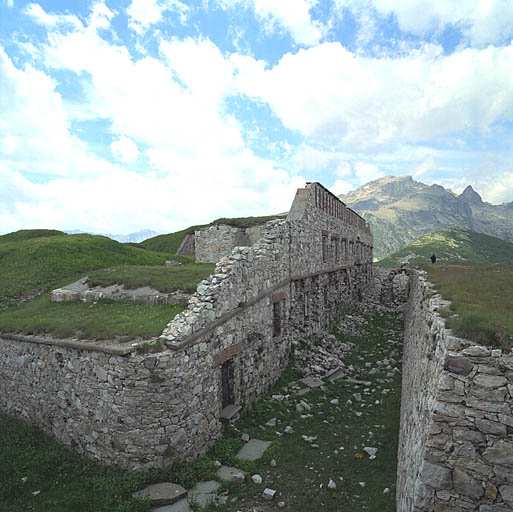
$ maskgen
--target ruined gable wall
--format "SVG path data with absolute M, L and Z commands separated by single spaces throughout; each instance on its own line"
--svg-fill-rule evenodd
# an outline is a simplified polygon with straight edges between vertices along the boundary
M 199 229 L 195 233 L 195 251 L 197 263 L 215 263 L 225 256 L 229 255 L 234 248 L 238 246 L 252 246 L 263 236 L 266 229 L 265 225 L 258 225 L 245 228 L 236 227 L 223 224 L 216 224 Z
M 513 355 L 475 345 L 471 342 L 454 337 L 438 313 L 439 308 L 447 303 L 434 294 L 423 272 L 413 272 L 411 279 L 411 291 L 405 315 L 405 332 L 400 437 L 398 458 L 397 511 L 404 512 L 469 510 L 483 512 L 505 512 L 513 509 Z

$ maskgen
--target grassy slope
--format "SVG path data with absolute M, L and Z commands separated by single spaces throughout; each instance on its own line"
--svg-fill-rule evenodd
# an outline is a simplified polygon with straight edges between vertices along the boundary
M 31 230 L 21 230 L 4 235 L 0 236 L 0 243 L 5 242 L 13 242 L 26 240 L 34 238 L 48 237 L 53 236 L 66 236 L 66 233 L 58 230 L 40 229 L 33 229 Z
M 487 265 L 466 263 L 440 266 L 438 264 L 425 266 L 430 280 L 445 299 L 452 301 L 451 308 L 447 318 L 448 326 L 454 330 L 456 335 L 470 339 L 481 343 L 508 348 L 513 346 L 513 265 Z
M 79 277 L 90 270 L 123 264 L 152 265 L 162 264 L 170 256 L 124 245 L 105 237 L 82 234 L 31 238 L 26 238 L 18 241 L 0 240 L 0 305 L 4 302 L 42 290 L 48 290 L 67 277 Z
M 165 326 L 177 314 L 186 308 L 182 305 L 160 305 L 156 306 L 136 303 L 124 303 L 102 300 L 91 303 L 51 303 L 49 294 L 45 294 L 18 308 L 12 308 L 5 311 L 0 311 L 0 332 L 13 332 L 26 334 L 49 335 L 56 338 L 75 337 L 83 339 L 118 339 L 123 342 L 136 338 L 146 339 L 160 335 Z
M 195 291 L 198 283 L 210 275 L 215 268 L 215 264 L 192 264 L 169 267 L 157 266 L 126 266 L 110 268 L 91 272 L 88 280 L 89 286 L 106 286 L 114 284 L 124 284 L 125 288 L 133 289 L 145 286 L 149 286 L 163 293 L 169 293 L 179 290 L 190 293 Z
M 221 218 L 214 221 L 210 224 L 192 226 L 183 230 L 177 232 L 157 236 L 146 240 L 137 245 L 150 250 L 170 253 L 175 254 L 186 234 L 193 233 L 197 230 L 208 225 L 227 224 L 231 226 L 245 228 L 261 224 L 274 219 L 284 217 L 283 216 L 272 216 L 252 217 L 230 218 Z
M 474 263 L 490 263 L 513 264 L 513 244 L 494 237 L 463 229 L 452 228 L 438 231 L 421 236 L 395 253 L 380 261 L 378 265 L 388 268 L 398 267 L 406 259 L 409 266 L 428 263 L 433 252 L 437 257 L 437 263 L 446 264 L 466 261 Z

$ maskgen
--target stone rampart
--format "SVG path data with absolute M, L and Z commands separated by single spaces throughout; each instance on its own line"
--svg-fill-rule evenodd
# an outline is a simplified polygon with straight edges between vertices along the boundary
M 485 512 L 504 512 L 513 510 L 513 354 L 480 346 L 452 335 L 439 314 L 440 308 L 448 304 L 435 294 L 424 273 L 412 270 L 410 285 L 410 295 L 405 313 L 405 333 L 400 435 L 398 459 L 397 512 L 421 511 L 452 512 L 474 511 Z
M 238 247 L 218 262 L 214 274 L 199 284 L 186 310 L 169 323 L 159 339 L 152 342 L 155 353 L 141 354 L 129 347 L 121 351 L 76 341 L 57 342 L 0 335 L 0 408 L 40 425 L 48 432 L 87 455 L 107 463 L 120 463 L 136 467 L 161 465 L 200 454 L 221 434 L 221 420 L 235 417 L 240 410 L 248 407 L 278 379 L 287 364 L 292 339 L 297 336 L 327 328 L 337 319 L 341 303 L 356 301 L 372 274 L 372 234 L 364 221 L 319 184 L 313 183 L 298 191 L 287 219 L 271 221 L 265 225 L 264 236 L 251 247 Z

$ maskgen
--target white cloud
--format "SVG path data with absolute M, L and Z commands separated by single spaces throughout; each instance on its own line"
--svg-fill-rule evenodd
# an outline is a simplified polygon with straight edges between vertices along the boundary
M 139 155 L 139 151 L 136 144 L 128 137 L 124 136 L 120 136 L 118 139 L 111 143 L 111 150 L 116 159 L 126 163 L 132 163 L 136 161 Z
M 354 187 L 352 184 L 346 181 L 341 179 L 337 179 L 329 189 L 332 193 L 338 196 L 339 195 L 346 194 L 351 191 Z
M 59 26 L 66 26 L 72 28 L 82 28 L 82 22 L 74 15 L 58 15 L 54 14 L 52 15 L 46 13 L 39 4 L 31 3 L 25 7 L 23 12 L 35 22 L 47 28 L 55 28 Z
M 426 46 L 420 50 L 399 58 L 381 58 L 359 57 L 345 49 L 338 43 L 325 43 L 313 48 L 286 55 L 271 69 L 247 58 L 239 62 L 238 89 L 249 96 L 266 101 L 287 128 L 301 132 L 305 136 L 331 141 L 347 149 L 372 148 L 395 141 L 420 141 L 457 132 L 472 130 L 488 131 L 496 122 L 513 120 L 513 83 L 510 79 L 513 62 L 513 45 L 501 48 L 490 47 L 483 50 L 468 49 L 449 55 L 443 55 L 438 47 Z
M 471 44 L 478 47 L 484 47 L 490 44 L 508 43 L 513 38 L 513 3 L 509 0 L 433 0 L 412 0 L 408 1 L 386 0 L 335 0 L 334 9 L 340 14 L 343 8 L 348 8 L 358 15 L 386 17 L 390 15 L 394 15 L 401 30 L 415 35 L 422 36 L 434 31 L 440 34 L 446 27 L 451 26 L 461 30 L 463 37 Z
M 289 33 L 296 43 L 307 46 L 316 45 L 325 34 L 326 30 L 324 26 L 317 20 L 313 20 L 310 14 L 310 9 L 317 4 L 317 0 L 254 0 L 254 14 L 261 20 L 268 31 L 273 32 L 279 27 L 284 29 Z
M 10 8 L 12 8 L 14 5 L 14 0 L 6 0 L 6 5 Z
M 243 143 L 239 123 L 225 112 L 224 99 L 234 89 L 233 76 L 235 64 L 207 39 L 160 41 L 161 61 L 153 57 L 133 58 L 125 47 L 107 42 L 98 35 L 97 28 L 110 29 L 110 12 L 100 10 L 76 30 L 54 30 L 48 34 L 49 43 L 42 50 L 47 68 L 75 72 L 86 92 L 82 103 L 64 104 L 49 76 L 29 68 L 23 71 L 15 67 L 5 55 L 8 73 L 20 79 L 5 82 L 12 90 L 5 100 L 13 105 L 8 117 L 19 115 L 19 131 L 7 129 L 1 143 L 11 154 L 26 146 L 26 140 L 17 140 L 37 122 L 35 132 L 42 145 L 45 141 L 52 154 L 45 159 L 38 154 L 34 160 L 21 150 L 16 167 L 11 157 L 2 162 L 8 170 L 19 168 L 50 173 L 40 162 L 55 162 L 62 176 L 40 185 L 29 184 L 34 196 L 29 200 L 20 201 L 3 215 L 11 229 L 38 224 L 38 219 L 45 218 L 45 224 L 59 228 L 87 229 L 102 232 L 125 232 L 150 227 L 164 233 L 218 217 L 276 213 L 286 210 L 292 201 L 296 188 L 305 182 L 301 176 L 290 178 L 286 172 L 270 160 L 256 157 Z M 147 158 L 150 165 L 147 175 L 130 172 L 98 158 L 93 160 L 84 143 L 72 135 L 65 108 L 70 108 L 77 119 L 99 118 L 107 122 L 115 140 L 111 150 L 122 161 Z M 56 115 L 56 120 L 49 129 L 47 119 Z M 133 204 L 143 204 L 144 208 L 134 209 Z M 137 153 L 141 147 L 147 148 L 143 155 Z M 18 188 L 20 192 L 26 184 L 26 180 Z
M 129 18 L 129 25 L 136 33 L 140 35 L 147 31 L 153 25 L 158 23 L 162 20 L 164 11 L 169 11 L 178 14 L 181 24 L 185 23 L 189 7 L 178 0 L 132 0 L 126 11 Z
M 328 28 L 318 20 L 313 19 L 310 12 L 313 7 L 317 6 L 320 0 L 216 0 L 216 3 L 223 9 L 231 9 L 241 6 L 252 9 L 257 19 L 261 24 L 265 32 L 272 34 L 278 31 L 284 31 L 289 34 L 296 44 L 307 46 L 311 46 L 316 44 L 327 34 Z
M 382 177 L 386 175 L 378 166 L 372 163 L 368 162 L 354 162 L 354 174 L 358 177 L 359 181 L 359 185 L 363 185 L 368 182 L 375 180 Z
M 23 172 L 54 175 L 79 174 L 95 169 L 98 173 L 109 168 L 109 164 L 89 152 L 83 142 L 71 134 L 68 118 L 63 105 L 61 96 L 55 89 L 56 85 L 50 76 L 30 66 L 18 70 L 0 45 L 0 110 L 2 114 L 0 121 L 0 163 Z

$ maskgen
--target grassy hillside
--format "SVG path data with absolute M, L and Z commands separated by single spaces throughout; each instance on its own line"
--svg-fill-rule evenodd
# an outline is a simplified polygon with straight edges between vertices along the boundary
M 437 264 L 465 262 L 488 264 L 513 264 L 513 244 L 504 241 L 495 237 L 467 230 L 456 228 L 450 228 L 423 235 L 393 254 L 381 260 L 378 265 L 387 268 L 397 267 L 404 263 L 410 266 L 426 264 L 430 262 L 430 258 L 433 253 L 437 256 Z
M 220 218 L 209 224 L 198 225 L 192 226 L 183 230 L 173 233 L 155 236 L 144 241 L 139 244 L 130 244 L 154 251 L 166 252 L 175 254 L 186 234 L 193 233 L 198 229 L 209 225 L 226 224 L 235 227 L 245 228 L 255 226 L 277 218 L 285 218 L 282 216 L 274 215 L 272 216 L 251 217 L 229 218 Z
M 180 231 L 172 233 L 160 235 L 150 238 L 138 244 L 129 244 L 133 246 L 138 246 L 153 251 L 170 253 L 175 255 L 185 235 L 196 232 L 194 231 L 206 225 L 195 225 Z
M 32 229 L 30 230 L 21 230 L 4 235 L 0 236 L 0 243 L 5 242 L 13 242 L 26 240 L 34 238 L 48 237 L 53 236 L 66 236 L 66 233 L 58 230 L 42 229 Z
M 123 264 L 142 265 L 158 265 L 171 258 L 167 255 L 160 254 L 121 244 L 106 237 L 83 234 L 33 237 L 31 232 L 24 234 L 19 232 L 3 236 L 0 242 L 0 306 L 7 304 L 14 299 L 40 291 L 49 289 L 65 278 L 79 276 L 90 270 Z
M 427 265 L 423 268 L 427 270 L 430 281 L 434 283 L 443 298 L 451 301 L 450 309 L 446 313 L 448 326 L 455 331 L 456 335 L 484 344 L 509 348 L 513 346 L 513 265 L 488 265 L 480 264 L 460 263 L 447 265 Z

